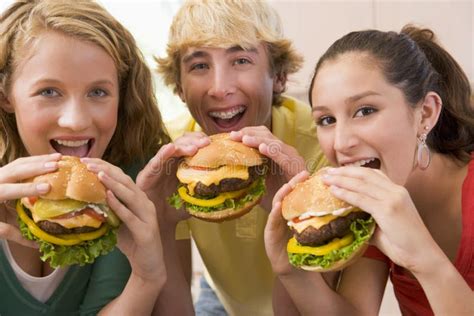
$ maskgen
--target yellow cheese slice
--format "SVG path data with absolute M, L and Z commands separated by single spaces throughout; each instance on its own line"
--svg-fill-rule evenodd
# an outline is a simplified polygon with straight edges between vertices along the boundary
M 218 185 L 221 180 L 225 178 L 235 178 L 245 180 L 249 179 L 248 167 L 244 166 L 223 166 L 219 168 L 212 170 L 201 170 L 190 168 L 179 168 L 177 173 L 177 177 L 182 184 L 187 184 L 188 189 L 190 195 L 194 195 L 194 189 L 197 183 L 200 182 L 208 187 L 212 184 Z

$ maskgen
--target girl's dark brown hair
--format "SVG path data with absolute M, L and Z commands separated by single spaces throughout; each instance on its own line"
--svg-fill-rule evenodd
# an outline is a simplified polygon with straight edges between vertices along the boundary
M 312 105 L 312 91 L 317 73 L 325 61 L 333 60 L 345 53 L 354 52 L 366 53 L 379 65 L 387 81 L 400 89 L 403 93 L 408 103 L 414 107 L 431 91 L 435 92 L 441 97 L 443 104 L 439 120 L 428 136 L 427 143 L 432 151 L 449 155 L 463 162 L 468 162 L 474 149 L 474 107 L 470 100 L 471 96 L 471 90 L 468 78 L 459 65 L 448 52 L 437 43 L 433 31 L 406 25 L 400 33 L 372 30 L 352 32 L 337 40 L 325 53 L 317 63 L 311 83 L 309 93 L 309 100 Z

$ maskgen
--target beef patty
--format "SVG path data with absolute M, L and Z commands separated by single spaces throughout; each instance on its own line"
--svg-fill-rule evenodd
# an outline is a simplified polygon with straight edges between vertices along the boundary
M 91 227 L 87 226 L 69 229 L 62 226 L 60 224 L 48 221 L 41 221 L 36 224 L 42 229 L 42 230 L 48 233 L 53 235 L 68 234 L 75 234 L 91 232 L 97 230 L 98 228 Z
M 194 190 L 197 195 L 204 196 L 215 196 L 223 192 L 227 192 L 234 191 L 246 188 L 252 183 L 260 176 L 264 175 L 266 167 L 263 165 L 259 165 L 257 166 L 249 167 L 248 170 L 249 174 L 249 178 L 246 180 L 235 178 L 226 178 L 221 180 L 218 185 L 214 184 L 207 186 L 200 182 L 198 182 Z
M 318 246 L 322 245 L 335 238 L 342 238 L 350 232 L 350 226 L 353 221 L 357 219 L 363 219 L 365 220 L 370 218 L 370 214 L 362 211 L 358 211 L 356 212 L 352 212 L 346 216 L 337 218 L 327 224 L 322 226 L 318 229 L 311 226 L 308 227 L 300 233 L 294 231 L 296 240 L 302 245 L 311 246 Z

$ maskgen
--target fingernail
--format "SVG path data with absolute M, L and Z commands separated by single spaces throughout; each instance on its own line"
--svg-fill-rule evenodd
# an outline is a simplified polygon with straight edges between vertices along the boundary
M 336 168 L 328 168 L 326 171 L 327 173 L 332 174 L 336 172 Z
M 86 164 L 88 170 L 92 171 L 96 171 L 98 170 L 98 166 L 96 164 L 92 163 L 87 163 L 89 164 Z
M 322 176 L 323 179 L 327 180 L 331 178 L 331 175 L 327 173 L 323 173 Z
M 36 185 L 36 189 L 38 192 L 39 193 L 45 193 L 49 191 L 50 185 L 47 183 L 40 183 Z
M 54 161 L 48 161 L 50 162 L 46 162 L 44 165 L 45 168 L 50 169 L 56 169 L 58 166 L 58 162 Z

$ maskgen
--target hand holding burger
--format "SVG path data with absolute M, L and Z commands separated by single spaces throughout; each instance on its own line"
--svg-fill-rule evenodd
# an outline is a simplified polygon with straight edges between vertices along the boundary
M 232 219 L 243 215 L 248 212 L 259 202 L 265 191 L 265 178 L 266 168 L 263 156 L 255 149 L 236 141 L 231 140 L 228 133 L 210 135 L 211 143 L 207 146 L 199 149 L 194 156 L 185 158 L 178 167 L 177 176 L 180 182 L 177 193 L 170 198 L 170 204 L 177 208 L 184 207 L 191 215 L 204 220 L 215 222 Z
M 35 183 L 49 183 L 51 188 L 47 194 L 36 197 L 25 197 L 17 202 L 17 211 L 19 216 L 20 230 L 25 238 L 39 242 L 42 261 L 49 260 L 51 266 L 55 267 L 67 265 L 92 263 L 96 257 L 110 252 L 116 244 L 116 235 L 115 230 L 121 222 L 106 203 L 106 192 L 105 188 L 94 173 L 87 170 L 86 166 L 77 157 L 63 156 L 59 163 L 59 167 L 57 171 L 36 177 L 30 180 Z
M 374 232 L 375 222 L 369 214 L 335 197 L 330 193 L 329 188 L 322 181 L 321 177 L 326 169 L 321 169 L 306 180 L 295 185 L 294 189 L 282 200 L 282 213 L 294 235 L 289 241 L 287 247 L 288 256 L 291 264 L 302 269 L 321 272 L 334 271 L 342 269 L 353 262 L 357 258 L 364 253 L 368 241 Z

